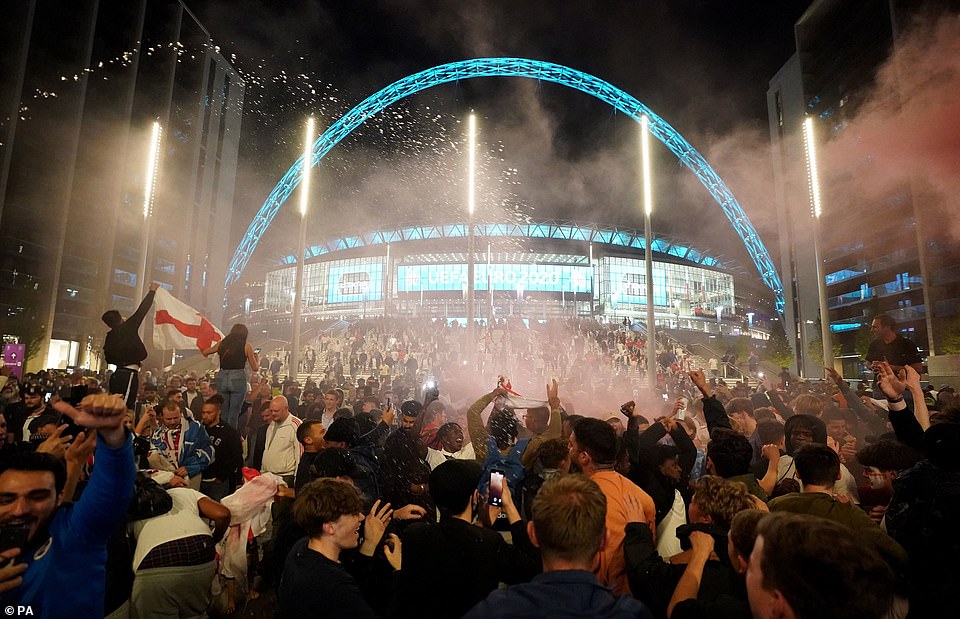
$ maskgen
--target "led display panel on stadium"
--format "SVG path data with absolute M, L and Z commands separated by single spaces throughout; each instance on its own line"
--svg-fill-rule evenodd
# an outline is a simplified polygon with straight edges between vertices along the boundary
M 383 264 L 379 262 L 368 262 L 346 266 L 331 267 L 328 274 L 327 303 L 341 303 L 367 301 L 380 301 L 382 297 Z
M 501 291 L 562 292 L 591 293 L 593 284 L 593 271 L 590 266 L 584 265 L 491 264 L 490 269 L 490 288 Z M 461 291 L 467 289 L 467 264 L 401 265 L 397 267 L 397 292 L 446 291 Z M 474 290 L 488 290 L 488 265 L 484 263 L 475 264 Z

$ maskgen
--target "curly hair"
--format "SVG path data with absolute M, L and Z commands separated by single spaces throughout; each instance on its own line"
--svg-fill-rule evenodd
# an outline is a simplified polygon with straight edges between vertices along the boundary
M 307 533 L 310 537 L 319 537 L 322 533 L 323 525 L 338 520 L 341 516 L 363 513 L 363 503 L 360 493 L 352 483 L 331 478 L 321 478 L 311 482 L 298 492 L 293 508 L 294 519 Z
M 729 528 L 734 517 L 738 513 L 746 509 L 754 509 L 755 505 L 744 483 L 729 481 L 716 476 L 706 475 L 693 484 L 694 494 L 692 501 L 704 515 L 710 516 L 714 524 L 723 528 Z

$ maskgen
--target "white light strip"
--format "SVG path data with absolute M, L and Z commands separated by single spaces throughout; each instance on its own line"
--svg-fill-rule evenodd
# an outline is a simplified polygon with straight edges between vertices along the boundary
M 819 176 L 816 153 L 813 118 L 807 117 L 804 123 L 804 139 L 806 154 L 810 194 L 813 210 L 815 217 L 819 219 L 821 215 L 821 200 L 819 182 Z
M 314 140 L 314 117 L 310 116 L 307 122 L 303 158 L 303 169 L 300 190 L 300 201 L 299 208 L 301 217 L 305 216 L 307 211 L 310 188 L 310 171 L 312 167 L 312 148 Z
M 158 121 L 154 121 L 152 128 L 150 147 L 148 154 L 145 187 L 145 193 L 143 211 L 144 218 L 147 219 L 151 212 L 157 176 L 157 168 L 159 160 L 159 156 L 161 133 L 160 125 Z
M 643 204 L 645 215 L 651 215 L 653 206 L 652 201 L 651 171 L 650 156 L 649 133 L 649 120 L 646 115 L 642 115 L 641 120 L 641 139 L 642 161 L 643 191 Z
M 475 114 L 471 113 L 468 118 L 468 213 L 472 218 L 475 208 L 475 160 L 476 138 L 476 118 Z

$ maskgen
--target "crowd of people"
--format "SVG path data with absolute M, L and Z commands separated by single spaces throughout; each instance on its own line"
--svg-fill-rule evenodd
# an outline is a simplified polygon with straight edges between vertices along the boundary
M 480 333 L 474 351 L 455 327 L 440 323 L 373 321 L 318 342 L 317 381 L 280 380 L 253 352 L 241 327 L 208 352 L 221 358 L 217 377 L 164 373 L 140 376 L 141 351 L 121 316 L 104 316 L 126 354 L 119 377 L 45 374 L 0 378 L 0 557 L 0 595 L 5 606 L 33 608 L 38 617 L 190 617 L 237 612 L 247 598 L 274 597 L 276 617 L 370 617 L 573 617 L 935 617 L 956 613 L 950 590 L 960 579 L 960 540 L 952 528 L 960 513 L 960 404 L 951 388 L 925 388 L 911 359 L 900 365 L 891 352 L 874 363 L 876 383 L 854 390 L 832 369 L 826 382 L 763 379 L 757 387 L 719 380 L 666 347 L 658 353 L 659 389 L 648 392 L 626 375 L 593 385 L 602 363 L 640 363 L 644 339 L 634 331 L 586 324 L 527 328 L 512 323 Z

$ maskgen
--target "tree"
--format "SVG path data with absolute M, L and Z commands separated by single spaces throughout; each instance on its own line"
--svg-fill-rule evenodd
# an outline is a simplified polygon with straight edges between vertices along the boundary
M 942 354 L 955 354 L 960 353 L 960 313 L 949 321 L 944 327 L 941 333 L 941 343 L 939 349 Z
M 45 333 L 45 325 L 35 311 L 25 309 L 10 316 L 4 321 L 4 330 L 17 337 L 18 342 L 25 345 L 25 361 L 30 361 L 43 352 L 41 349 Z
M 767 358 L 773 362 L 779 367 L 790 367 L 794 361 L 794 352 L 787 338 L 782 320 L 773 320 L 770 337 L 767 343 L 765 352 Z
M 824 366 L 821 322 L 818 317 L 815 324 L 815 336 L 807 344 L 807 354 L 818 363 L 821 367 Z M 836 358 L 842 354 L 842 345 L 837 343 L 832 343 L 832 349 L 833 357 Z

